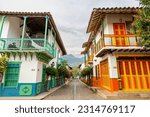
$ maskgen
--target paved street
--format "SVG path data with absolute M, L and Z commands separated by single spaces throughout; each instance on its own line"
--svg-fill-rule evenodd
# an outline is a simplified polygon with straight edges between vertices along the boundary
M 95 93 L 94 93 L 88 88 L 77 79 L 73 79 L 75 80 L 72 80 L 69 84 L 64 86 L 56 91 L 45 98 L 45 100 L 96 100 L 105 99 L 101 97 Z

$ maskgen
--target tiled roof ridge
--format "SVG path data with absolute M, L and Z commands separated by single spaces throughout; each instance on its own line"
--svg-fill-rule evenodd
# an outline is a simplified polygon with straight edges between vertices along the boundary
M 0 11 L 0 16 L 1 14 L 10 15 L 40 15 L 44 16 L 45 15 L 51 15 L 50 12 L 29 12 L 15 11 Z
M 98 8 L 93 8 L 93 10 L 104 10 L 117 9 L 138 9 L 143 7 L 100 7 Z

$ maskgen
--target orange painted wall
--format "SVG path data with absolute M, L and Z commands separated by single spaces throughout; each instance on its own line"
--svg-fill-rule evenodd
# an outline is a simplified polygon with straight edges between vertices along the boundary
M 93 77 L 92 80 L 92 86 L 94 87 L 98 87 L 104 89 L 105 89 L 111 92 L 118 91 L 119 87 L 118 86 L 118 79 L 112 79 L 114 78 L 110 79 L 110 88 L 103 87 L 102 82 L 103 84 L 102 78 L 96 79 L 96 77 Z

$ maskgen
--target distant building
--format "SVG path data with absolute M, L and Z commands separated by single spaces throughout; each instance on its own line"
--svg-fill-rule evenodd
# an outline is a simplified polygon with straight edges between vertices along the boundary
M 112 92 L 117 91 L 129 91 L 133 92 L 138 91 L 150 91 L 150 49 L 146 49 L 142 47 L 139 41 L 140 39 L 139 35 L 136 33 L 136 29 L 132 24 L 134 20 L 134 15 L 138 12 L 140 8 L 129 8 L 131 7 L 125 8 L 119 8 L 115 7 L 117 8 L 94 8 L 90 18 L 89 25 L 88 23 L 87 33 L 90 33 L 90 36 L 87 42 L 82 45 L 86 48 L 85 49 L 82 53 L 86 56 L 85 64 L 89 60 L 90 56 L 94 54 L 93 61 L 93 75 L 92 82 L 93 86 L 99 87 L 107 90 Z M 93 48 L 94 45 L 94 50 Z
M 58 31 L 53 19 L 50 13 L 48 12 L 10 12 L 0 11 L 0 53 L 6 54 L 8 56 L 9 60 L 7 67 L 7 69 L 3 75 L 3 78 L 0 89 L 0 96 L 34 96 L 40 93 L 45 91 L 45 87 L 51 88 L 56 86 L 56 83 L 55 78 L 46 78 L 46 68 L 49 64 L 49 62 L 53 59 L 55 59 L 54 64 L 58 64 L 57 63 L 58 60 L 61 56 L 66 54 L 66 51 L 61 38 Z M 48 80 L 48 82 L 46 85 L 46 80 Z

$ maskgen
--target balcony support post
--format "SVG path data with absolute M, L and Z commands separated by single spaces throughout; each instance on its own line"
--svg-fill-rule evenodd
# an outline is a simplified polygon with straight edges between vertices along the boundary
M 3 27 L 5 19 L 5 16 L 2 16 L 1 20 L 0 31 L 0 36 L 1 38 Z
M 136 27 L 134 25 L 133 29 L 135 35 L 136 33 Z M 135 36 L 136 44 L 137 45 L 138 45 L 137 36 Z
M 52 43 L 52 27 L 50 30 L 50 46 Z
M 84 61 L 86 64 L 86 55 L 84 53 Z
M 103 45 L 102 43 L 103 47 L 105 43 L 104 42 L 104 17 L 102 20 L 102 35 Z
M 44 48 L 46 48 L 47 35 L 48 23 L 48 21 L 49 17 L 47 16 L 45 16 L 46 20 L 45 21 L 45 28 L 44 41 Z
M 26 28 L 26 24 L 27 16 L 24 16 L 24 21 L 22 33 L 21 43 L 20 50 L 22 50 L 23 46 L 24 37 Z
M 54 35 L 54 57 L 56 57 L 56 32 Z

